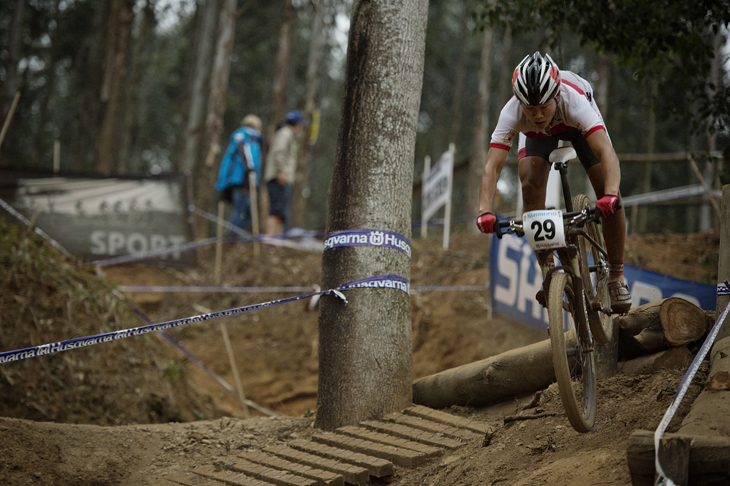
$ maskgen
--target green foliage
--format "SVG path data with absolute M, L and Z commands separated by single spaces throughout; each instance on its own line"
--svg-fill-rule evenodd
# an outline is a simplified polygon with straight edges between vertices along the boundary
M 544 29 L 548 46 L 555 47 L 566 33 L 575 32 L 583 43 L 593 46 L 597 51 L 612 55 L 621 67 L 631 67 L 638 79 L 657 80 L 659 88 L 657 95 L 663 102 L 663 112 L 691 118 L 696 131 L 727 131 L 730 126 L 730 98 L 727 87 L 714 85 L 709 75 L 715 54 L 713 43 L 721 25 L 727 26 L 730 21 L 730 0 L 699 0 L 692 2 L 680 0 L 659 0 L 651 3 L 632 0 L 590 0 L 546 1 L 511 0 L 486 3 L 475 14 L 481 22 L 510 25 L 513 29 L 529 31 Z

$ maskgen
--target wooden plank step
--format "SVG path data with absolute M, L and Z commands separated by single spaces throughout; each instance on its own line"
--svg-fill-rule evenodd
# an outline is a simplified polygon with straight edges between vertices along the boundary
M 395 470 L 393 463 L 385 459 L 365 454 L 351 450 L 343 449 L 320 443 L 302 440 L 289 442 L 290 446 L 301 451 L 321 456 L 334 460 L 352 464 L 366 469 L 369 475 L 380 478 L 393 475 Z
M 291 473 L 317 481 L 318 486 L 344 486 L 344 481 L 343 476 L 334 472 L 324 470 L 311 467 L 307 465 L 293 462 L 259 451 L 246 451 L 238 454 L 238 457 L 275 469 L 285 470 Z
M 414 467 L 423 463 L 427 460 L 428 455 L 409 449 L 401 448 L 357 438 L 326 432 L 312 434 L 312 441 L 338 448 L 357 452 L 368 455 L 385 459 L 399 466 L 410 467 Z
M 454 438 L 465 440 L 482 439 L 484 434 L 480 434 L 467 429 L 454 427 L 441 423 L 428 420 L 415 416 L 408 415 L 401 413 L 394 413 L 386 416 L 384 420 L 431 432 L 436 434 L 440 434 Z
M 404 410 L 404 413 L 410 415 L 456 427 L 464 428 L 479 433 L 485 434 L 493 432 L 491 427 L 487 424 L 460 417 L 419 405 L 415 405 Z
M 317 481 L 315 480 L 292 474 L 286 471 L 276 469 L 260 464 L 259 464 L 240 458 L 230 459 L 231 464 L 230 469 L 237 472 L 241 472 L 260 480 L 269 482 L 279 486 L 317 486 Z
M 401 424 L 376 421 L 365 421 L 360 424 L 371 430 L 388 435 L 438 448 L 453 449 L 463 446 L 464 442 L 442 436 L 435 433 Z
M 226 469 L 221 469 L 211 465 L 202 465 L 193 470 L 194 473 L 206 478 L 214 480 L 227 485 L 238 486 L 272 486 L 272 483 L 262 481 L 243 474 Z
M 343 476 L 345 482 L 353 484 L 365 483 L 369 481 L 370 475 L 368 469 L 352 464 L 345 463 L 325 457 L 309 453 L 307 451 L 297 450 L 291 447 L 280 445 L 266 446 L 263 451 L 286 459 L 290 461 L 307 465 L 311 467 L 334 472 Z
M 442 448 L 401 438 L 390 434 L 376 431 L 364 427 L 348 426 L 337 428 L 336 432 L 345 435 L 388 445 L 399 448 L 408 449 L 425 454 L 429 457 L 433 457 L 442 451 Z
M 193 473 L 178 473 L 170 475 L 164 477 L 165 481 L 170 481 L 163 484 L 173 486 L 221 486 L 226 483 L 209 479 L 196 475 Z

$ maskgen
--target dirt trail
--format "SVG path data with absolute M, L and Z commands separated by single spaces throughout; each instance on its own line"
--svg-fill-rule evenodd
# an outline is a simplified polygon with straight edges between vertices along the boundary
M 245 420 L 238 400 L 158 336 L 61 353 L 55 358 L 2 366 L 0 377 L 3 412 L 0 421 L 0 477 L 13 485 L 168 485 L 163 478 L 204 465 L 214 465 L 243 451 L 310 437 L 316 403 L 317 371 L 317 312 L 306 310 L 307 301 L 277 306 L 225 319 L 247 398 L 286 416 L 268 419 L 255 411 L 253 418 Z M 417 468 L 398 467 L 391 483 L 401 486 L 460 484 L 629 484 L 625 453 L 629 434 L 637 428 L 654 429 L 665 411 L 684 372 L 666 369 L 650 375 L 630 376 L 623 374 L 599 383 L 598 430 L 581 435 L 574 432 L 563 415 L 555 384 L 543 392 L 538 408 L 519 411 L 532 396 L 484 409 L 453 407 L 446 412 L 488 423 L 495 431 L 490 443 L 475 439 L 453 452 L 442 453 Z M 414 376 L 420 377 L 544 339 L 545 333 L 498 317 L 487 321 L 488 296 L 474 292 L 425 292 L 412 295 Z M 5 304 L 3 349 L 18 349 L 30 338 L 34 345 L 54 340 L 48 321 L 75 323 L 60 339 L 91 334 L 99 329 L 92 310 L 67 295 L 68 303 L 56 308 L 50 301 L 64 296 L 50 284 L 23 280 L 27 294 L 8 276 Z M 717 267 L 718 240 L 714 234 L 695 235 L 651 235 L 627 240 L 627 262 L 685 279 L 710 282 Z M 488 242 L 480 236 L 455 234 L 449 252 L 440 252 L 440 237 L 414 243 L 411 285 L 484 285 L 488 279 Z M 223 286 L 309 286 L 319 283 L 320 256 L 283 249 L 264 248 L 264 257 L 255 262 L 250 249 L 233 247 L 225 252 Z M 285 294 L 130 294 L 133 303 L 155 322 L 283 298 Z M 213 252 L 201 251 L 201 266 L 193 272 L 143 265 L 105 270 L 107 280 L 115 283 L 197 285 L 211 285 Z M 214 322 L 172 330 L 170 335 L 228 383 L 235 383 L 221 335 L 220 323 Z M 697 378 L 669 431 L 674 430 L 707 377 Z M 519 413 L 556 413 L 545 418 L 504 423 L 503 416 Z M 107 310 L 104 319 L 121 319 L 122 309 Z M 11 335 L 8 328 L 28 330 Z

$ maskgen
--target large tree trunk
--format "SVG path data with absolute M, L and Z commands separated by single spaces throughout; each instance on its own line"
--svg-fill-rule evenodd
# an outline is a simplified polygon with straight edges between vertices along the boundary
M 356 1 L 353 7 L 349 37 L 344 94 L 334 171 L 331 185 L 326 233 L 350 229 L 369 229 L 394 231 L 410 238 L 413 167 L 417 122 L 423 77 L 428 1 L 424 0 L 382 0 L 373 2 Z M 329 430 L 399 410 L 409 405 L 412 398 L 412 345 L 409 295 L 399 290 L 367 288 L 347 291 L 348 305 L 333 296 L 322 297 L 319 320 L 319 370 L 317 427 Z M 380 247 L 342 247 L 324 251 L 322 288 L 333 288 L 354 280 L 381 274 L 409 275 L 409 257 L 401 251 Z
M 326 7 L 324 0 L 314 0 L 312 4 L 313 8 L 313 14 L 310 37 L 309 54 L 305 82 L 305 102 L 304 111 L 305 125 L 300 137 L 299 150 L 296 174 L 294 182 L 291 217 L 291 226 L 306 227 L 307 202 L 308 196 L 305 192 L 309 186 L 310 137 L 312 125 L 312 116 L 315 108 L 316 100 L 320 79 L 324 53 L 324 22 Z
M 198 164 L 196 170 L 196 188 L 195 200 L 198 207 L 205 210 L 212 210 L 217 162 L 221 153 L 219 141 L 221 137 L 223 118 L 226 106 L 226 96 L 230 71 L 230 60 L 234 42 L 237 4 L 237 0 L 223 0 L 219 18 L 217 39 L 210 86 L 210 95 L 207 108 L 206 123 L 206 137 L 207 153 L 204 164 Z M 207 233 L 205 223 L 200 222 L 195 231 L 202 238 Z
M 475 121 L 472 154 L 469 164 L 469 176 L 467 182 L 467 216 L 471 217 L 472 221 L 476 219 L 477 214 L 480 178 L 483 171 L 486 153 L 487 134 L 489 129 L 489 109 L 491 64 L 493 48 L 493 30 L 486 25 L 482 38 L 481 57 L 481 66 L 479 78 L 478 101 L 475 117 Z M 467 227 L 473 232 L 478 231 L 475 224 L 471 224 Z
M 118 159 L 118 135 L 121 119 L 121 110 L 127 71 L 128 45 L 131 34 L 133 0 L 112 0 L 107 23 L 107 36 L 105 42 L 105 48 L 104 67 L 99 98 L 102 108 L 101 119 L 95 142 L 95 151 L 94 169 L 101 173 L 109 173 L 117 170 L 116 163 Z
M 192 86 L 190 92 L 190 102 L 187 120 L 183 151 L 178 168 L 184 171 L 193 171 L 200 156 L 200 147 L 204 132 L 204 123 L 206 107 L 208 100 L 208 89 L 216 28 L 218 18 L 219 0 L 207 0 L 204 5 L 204 11 L 201 25 L 198 31 L 197 40 L 197 48 Z

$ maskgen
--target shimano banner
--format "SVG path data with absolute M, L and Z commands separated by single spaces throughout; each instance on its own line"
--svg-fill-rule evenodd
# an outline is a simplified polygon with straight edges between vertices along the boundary
M 490 256 L 490 291 L 493 310 L 514 319 L 542 329 L 548 329 L 548 311 L 535 301 L 535 296 L 542 284 L 542 275 L 535 255 L 526 238 L 522 238 L 512 235 L 504 235 L 501 240 L 493 235 Z M 633 307 L 673 296 L 684 298 L 706 310 L 716 310 L 716 287 L 671 277 L 625 264 L 624 275 L 631 291 Z
M 35 216 L 35 224 L 77 257 L 88 260 L 124 255 L 140 255 L 151 251 L 177 247 L 193 239 L 187 209 L 186 186 L 187 178 L 181 174 L 143 178 L 81 176 L 2 170 L 0 174 L 0 197 L 31 221 Z M 171 263 L 188 266 L 196 264 L 194 252 L 169 254 L 159 257 Z

